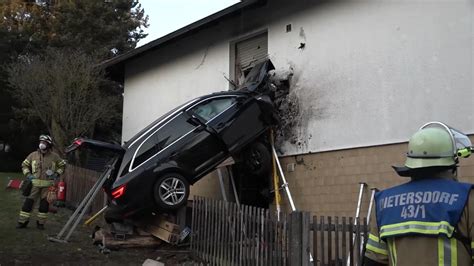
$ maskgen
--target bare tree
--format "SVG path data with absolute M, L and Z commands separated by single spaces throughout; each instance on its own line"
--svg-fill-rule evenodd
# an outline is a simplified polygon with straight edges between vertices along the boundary
M 6 68 L 12 95 L 18 100 L 22 107 L 16 110 L 20 117 L 27 119 L 38 118 L 42 121 L 53 137 L 58 148 L 62 149 L 70 141 L 75 137 L 82 135 L 92 135 L 96 124 L 100 123 L 103 125 L 111 122 L 117 115 L 114 108 L 120 101 L 119 96 L 108 93 L 100 87 L 107 83 L 103 70 L 99 68 L 92 57 L 80 51 L 49 48 L 43 55 L 23 56 Z

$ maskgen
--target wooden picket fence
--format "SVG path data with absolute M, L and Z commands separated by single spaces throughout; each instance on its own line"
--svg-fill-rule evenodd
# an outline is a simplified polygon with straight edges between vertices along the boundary
M 282 214 L 279 221 L 269 210 L 260 208 L 198 197 L 194 197 L 193 203 L 191 250 L 195 257 L 199 258 L 203 264 L 218 265 L 360 265 L 360 253 L 367 237 L 367 227 L 365 219 L 360 223 L 355 224 L 352 218 L 313 217 L 307 212 L 293 212 L 289 214 Z
M 77 207 L 87 194 L 94 185 L 101 173 L 73 165 L 67 165 L 65 173 L 66 191 L 66 203 L 70 206 Z M 96 212 L 104 207 L 104 193 L 98 193 L 91 206 L 89 212 Z

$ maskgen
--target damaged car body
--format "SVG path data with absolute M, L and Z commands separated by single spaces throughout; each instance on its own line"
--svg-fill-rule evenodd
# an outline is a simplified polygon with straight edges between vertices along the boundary
M 275 67 L 268 60 L 256 65 L 254 73 L 249 73 L 249 83 L 245 83 L 238 90 L 214 93 L 194 99 L 172 110 L 155 121 L 138 133 L 123 145 L 113 144 L 90 139 L 78 138 L 67 148 L 66 153 L 84 147 L 112 151 L 116 156 L 114 168 L 103 187 L 108 197 L 111 216 L 125 218 L 150 210 L 165 211 L 174 210 L 186 204 L 189 194 L 190 186 L 212 171 L 224 161 L 231 157 L 238 163 L 242 163 L 256 173 L 270 171 L 271 161 L 267 140 L 269 128 L 276 123 L 273 102 L 269 96 L 261 93 L 260 87 L 269 85 L 265 81 L 268 71 Z

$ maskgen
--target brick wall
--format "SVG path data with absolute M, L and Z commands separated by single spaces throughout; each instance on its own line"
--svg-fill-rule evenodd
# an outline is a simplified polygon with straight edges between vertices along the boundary
M 296 208 L 300 210 L 310 211 L 316 215 L 354 216 L 356 208 L 359 190 L 359 182 L 364 182 L 368 184 L 369 188 L 373 187 L 381 189 L 409 181 L 409 178 L 398 176 L 390 166 L 395 165 L 403 165 L 407 147 L 407 143 L 327 152 L 281 158 L 282 166 L 295 202 Z M 459 175 L 461 181 L 474 183 L 474 156 L 461 160 Z M 371 191 L 367 189 L 362 206 L 362 214 L 366 214 Z M 289 164 L 294 164 L 294 171 L 289 171 Z M 282 200 L 287 204 L 286 195 Z M 470 140 L 474 140 L 473 135 Z
M 382 189 L 409 181 L 409 178 L 397 176 L 391 165 L 404 165 L 407 143 L 334 151 L 280 158 L 297 210 L 311 211 L 314 215 L 348 216 L 354 216 L 356 208 L 359 190 L 359 182 L 366 182 L 369 188 L 364 196 L 361 213 L 367 213 L 368 203 L 370 196 L 370 187 Z M 191 187 L 190 199 L 195 195 L 216 199 L 223 199 L 217 174 L 215 171 L 199 181 Z M 459 175 L 461 181 L 474 183 L 474 156 L 461 160 Z M 228 194 L 232 198 L 229 188 L 228 179 L 225 175 L 225 188 Z M 283 200 L 284 208 L 289 211 L 286 196 L 283 192 Z M 288 171 L 288 164 L 294 164 L 294 171 Z
M 223 200 L 222 193 L 220 187 L 219 179 L 216 171 L 214 171 L 207 175 L 193 185 L 191 186 L 189 199 L 192 200 L 194 195 L 209 198 Z M 230 192 L 227 175 L 224 178 L 224 187 L 228 196 Z

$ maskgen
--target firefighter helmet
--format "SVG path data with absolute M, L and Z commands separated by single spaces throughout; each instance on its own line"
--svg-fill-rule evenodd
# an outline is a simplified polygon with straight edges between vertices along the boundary
M 470 139 L 463 133 L 458 130 L 448 126 L 446 124 L 439 122 L 429 122 L 421 127 L 419 131 L 414 134 L 410 139 L 405 166 L 411 169 L 440 166 L 453 166 L 457 164 L 459 157 L 469 157 L 473 149 Z
M 43 134 L 39 136 L 39 141 L 43 141 L 48 143 L 49 145 L 53 145 L 53 143 L 52 139 L 49 135 Z
M 449 132 L 441 128 L 435 127 L 430 127 L 419 130 L 409 140 L 407 156 L 405 166 L 412 169 L 419 168 L 439 166 L 452 166 L 457 163 L 455 147 Z

